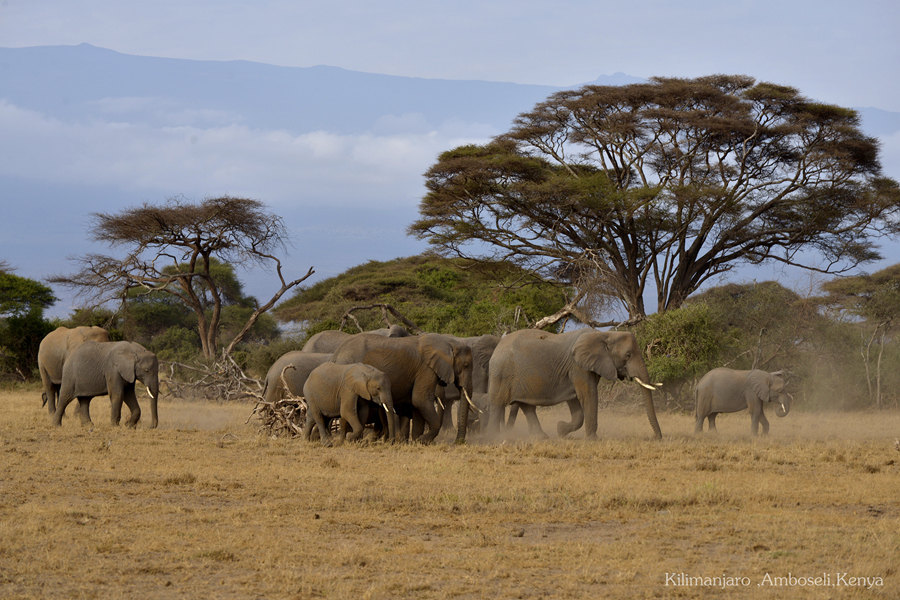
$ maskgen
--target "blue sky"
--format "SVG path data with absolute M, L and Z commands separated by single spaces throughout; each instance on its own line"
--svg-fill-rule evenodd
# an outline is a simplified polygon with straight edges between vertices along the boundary
M 563 0 L 463 0 L 459 1 L 405 0 L 315 2 L 287 0 L 0 0 L 0 47 L 90 44 L 128 54 L 200 60 L 246 60 L 285 66 L 330 65 L 358 71 L 416 77 L 497 81 L 572 87 L 618 71 L 639 77 L 738 73 L 796 87 L 805 95 L 830 103 L 900 112 L 899 44 L 900 12 L 894 2 L 863 0 L 851 3 L 828 0 L 644 1 L 639 3 Z M 370 258 L 384 260 L 421 251 L 424 245 L 403 235 L 424 192 L 422 175 L 440 151 L 468 142 L 483 141 L 495 133 L 480 123 L 447 123 L 429 129 L 414 115 L 385 115 L 383 130 L 347 134 L 323 130 L 298 134 L 249 128 L 198 107 L 188 129 L 129 123 L 122 98 L 110 101 L 119 114 L 99 122 L 67 122 L 3 101 L 0 81 L 0 176 L 14 176 L 17 188 L 5 190 L 20 206 L 8 231 L 21 232 L 21 239 L 0 240 L 0 258 L 12 264 L 20 275 L 38 279 L 73 270 L 66 256 L 106 251 L 83 238 L 89 213 L 182 195 L 192 199 L 227 193 L 262 199 L 283 215 L 294 242 L 287 254 L 298 275 L 314 264 L 320 277 L 331 276 Z M 52 222 L 57 213 L 51 198 L 65 198 L 84 207 L 80 213 L 60 213 L 50 237 L 65 244 L 65 251 L 36 242 L 26 233 L 34 221 Z M 375 232 L 370 223 L 346 224 L 354 208 L 351 199 L 365 197 L 370 204 L 389 206 Z M 900 134 L 881 138 L 885 174 L 900 180 Z M 324 228 L 336 239 L 353 239 L 358 243 L 341 251 L 308 242 Z M 245 276 L 250 292 L 263 299 L 274 286 L 271 273 Z M 344 202 L 341 219 L 312 221 L 309 214 Z M 67 297 L 53 311 L 64 317 L 76 303 Z M 164 112 L 165 101 L 129 98 L 135 106 L 150 101 Z

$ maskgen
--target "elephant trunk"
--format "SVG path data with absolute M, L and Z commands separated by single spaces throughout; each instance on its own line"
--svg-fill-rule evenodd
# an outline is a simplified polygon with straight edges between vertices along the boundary
M 464 444 L 466 439 L 467 429 L 469 417 L 469 408 L 472 401 L 468 392 L 463 388 L 461 391 L 462 399 L 461 397 L 457 415 L 458 422 L 457 425 L 457 435 L 455 441 L 456 444 Z
M 778 405 L 775 412 L 778 417 L 783 417 L 787 415 L 790 411 L 792 403 L 793 398 L 789 394 L 785 394 L 779 398 Z
M 655 386 L 649 384 L 650 380 L 649 373 L 644 365 L 640 364 L 633 369 L 635 370 L 628 369 L 633 375 L 633 379 L 641 386 L 645 401 L 645 410 L 656 439 L 661 439 L 662 435 L 656 414 L 653 399 L 653 391 L 656 390 L 659 384 Z
M 656 439 L 661 439 L 662 435 L 655 411 L 653 400 L 652 391 L 649 389 L 642 389 L 645 400 L 645 407 L 647 416 L 654 433 Z
M 398 424 L 398 416 L 394 407 L 392 396 L 389 389 L 383 389 L 378 400 L 384 408 L 386 414 L 388 433 L 388 439 L 393 443 L 396 439 Z
M 150 404 L 151 422 L 149 426 L 151 428 L 156 428 L 158 425 L 158 408 L 159 386 L 158 378 L 154 378 L 147 386 L 147 390 L 150 396 Z

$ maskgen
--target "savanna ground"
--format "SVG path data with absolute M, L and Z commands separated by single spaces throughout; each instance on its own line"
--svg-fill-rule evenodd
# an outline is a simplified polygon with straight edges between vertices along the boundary
M 114 428 L 108 424 L 108 400 L 99 397 L 92 402 L 93 429 L 83 428 L 69 415 L 59 429 L 51 427 L 37 387 L 0 392 L 0 598 L 704 598 L 900 598 L 900 436 L 900 413 L 813 414 L 796 411 L 782 420 L 772 416 L 768 439 L 750 439 L 747 413 L 719 417 L 719 435 L 695 437 L 689 415 L 660 414 L 665 440 L 653 442 L 643 414 L 602 411 L 599 442 L 557 439 L 457 446 L 444 441 L 431 446 L 370 444 L 329 448 L 295 439 L 269 439 L 247 420 L 253 405 L 161 401 L 158 430 Z M 686 577 L 734 577 L 731 587 L 690 585 Z M 557 414 L 540 414 L 547 431 L 554 431 Z M 873 577 L 866 587 L 850 577 Z

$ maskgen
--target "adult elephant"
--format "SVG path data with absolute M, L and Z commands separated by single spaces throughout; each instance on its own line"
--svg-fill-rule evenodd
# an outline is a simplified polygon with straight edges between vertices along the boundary
M 698 383 L 695 390 L 695 433 L 702 433 L 704 420 L 708 419 L 710 431 L 716 431 L 715 421 L 718 414 L 725 412 L 736 412 L 748 409 L 751 415 L 751 433 L 758 436 L 759 425 L 762 424 L 764 434 L 768 434 L 769 424 L 762 409 L 765 402 L 776 403 L 776 416 L 783 417 L 789 413 L 793 397 L 785 391 L 786 383 L 782 372 L 768 372 L 761 370 L 736 370 L 728 368 L 716 368 L 705 374 Z
M 424 442 L 431 442 L 439 434 L 441 419 L 435 407 L 435 386 L 453 383 L 471 397 L 472 393 L 472 352 L 469 347 L 446 335 L 428 333 L 417 336 L 391 338 L 363 332 L 350 338 L 334 352 L 333 362 L 340 364 L 359 363 L 368 364 L 384 372 L 390 381 L 393 401 L 397 412 L 409 418 L 415 410 L 425 421 L 430 429 L 419 438 Z
M 324 363 L 330 361 L 332 357 L 332 353 L 317 353 L 301 351 L 292 351 L 284 354 L 275 361 L 268 371 L 265 380 L 263 397 L 266 402 L 273 403 L 283 397 L 285 391 L 294 396 L 303 396 L 303 387 L 309 375 L 315 368 Z
M 459 342 L 469 347 L 472 353 L 472 385 L 473 391 L 470 397 L 471 401 L 479 405 L 478 410 L 484 408 L 488 387 L 489 363 L 494 351 L 500 340 L 499 336 L 487 334 L 483 335 L 455 339 Z M 458 388 L 451 383 L 444 387 L 437 390 L 440 406 L 439 413 L 442 417 L 442 428 L 448 429 L 452 428 L 451 408 L 454 403 L 461 400 L 463 396 Z M 467 429 L 471 424 L 470 401 L 460 401 L 457 413 L 457 423 L 456 442 L 461 443 L 465 441 Z
M 598 331 L 586 328 L 565 333 L 557 334 L 532 329 L 520 330 L 503 337 L 491 357 L 489 372 L 490 429 L 497 431 L 503 424 L 506 406 L 516 402 L 527 417 L 531 431 L 544 435 L 536 414 L 536 407 L 568 403 L 573 421 L 558 423 L 557 429 L 559 436 L 565 436 L 584 425 L 586 438 L 596 438 L 598 421 L 598 384 L 601 377 L 611 380 L 632 378 L 644 387 L 645 409 L 656 439 L 662 437 L 654 406 L 648 372 L 634 335 L 629 332 Z
M 38 354 L 38 365 L 43 388 L 42 395 L 42 405 L 47 405 L 49 414 L 55 414 L 57 402 L 62 381 L 63 369 L 68 356 L 79 346 L 86 341 L 109 342 L 108 330 L 95 326 L 80 326 L 75 328 L 59 327 L 45 336 L 40 343 Z
M 317 333 L 310 337 L 304 345 L 302 351 L 306 352 L 321 353 L 333 353 L 341 343 L 358 334 L 353 334 L 338 330 L 326 330 Z M 397 325 L 392 325 L 391 327 L 374 330 L 366 333 L 388 337 L 406 337 L 410 335 L 408 331 L 401 326 Z
M 111 424 L 118 425 L 121 419 L 121 410 L 123 402 L 129 407 L 131 413 L 126 425 L 135 426 L 140 419 L 141 410 L 136 398 L 135 387 L 137 381 L 144 383 L 150 395 L 151 429 L 158 426 L 157 404 L 159 392 L 158 363 L 156 355 L 135 342 L 122 341 L 116 342 L 98 342 L 88 341 L 80 345 L 67 359 L 64 367 L 59 401 L 52 419 L 55 425 L 60 426 L 67 406 L 73 399 L 78 398 L 82 424 L 91 423 L 89 408 L 91 399 L 96 396 L 109 395 L 111 403 Z
M 303 394 L 308 404 L 304 434 L 309 440 L 313 425 L 317 426 L 323 445 L 330 445 L 330 429 L 326 424 L 325 419 L 339 417 L 353 430 L 347 437 L 352 441 L 360 438 L 364 431 L 364 424 L 360 418 L 358 407 L 360 401 L 372 402 L 382 407 L 386 413 L 384 421 L 387 425 L 388 439 L 395 440 L 397 416 L 394 409 L 391 391 L 391 383 L 383 372 L 369 365 L 361 363 L 341 364 L 326 362 L 315 368 L 309 375 L 303 387 Z

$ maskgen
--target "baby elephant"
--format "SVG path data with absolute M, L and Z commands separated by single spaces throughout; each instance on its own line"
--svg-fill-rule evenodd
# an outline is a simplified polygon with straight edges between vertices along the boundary
M 781 371 L 771 373 L 760 370 L 735 370 L 727 368 L 716 368 L 705 374 L 697 385 L 695 392 L 695 433 L 702 432 L 704 419 L 709 418 L 709 431 L 716 431 L 715 420 L 718 414 L 724 412 L 737 412 L 748 408 L 751 414 L 751 430 L 754 435 L 758 434 L 759 423 L 763 425 L 763 434 L 768 434 L 769 424 L 763 412 L 763 402 L 777 403 L 776 412 L 777 416 L 782 417 L 788 415 L 793 397 L 785 392 L 785 382 Z
M 397 417 L 394 409 L 389 378 L 381 371 L 364 363 L 337 364 L 328 362 L 321 364 L 310 373 L 303 387 L 303 395 L 308 405 L 304 435 L 309 440 L 313 425 L 317 425 L 323 444 L 330 445 L 330 432 L 324 418 L 341 417 L 353 429 L 347 438 L 355 440 L 362 436 L 364 427 L 359 417 L 357 404 L 359 399 L 370 401 L 382 406 L 386 412 L 389 439 L 393 440 L 396 434 Z

